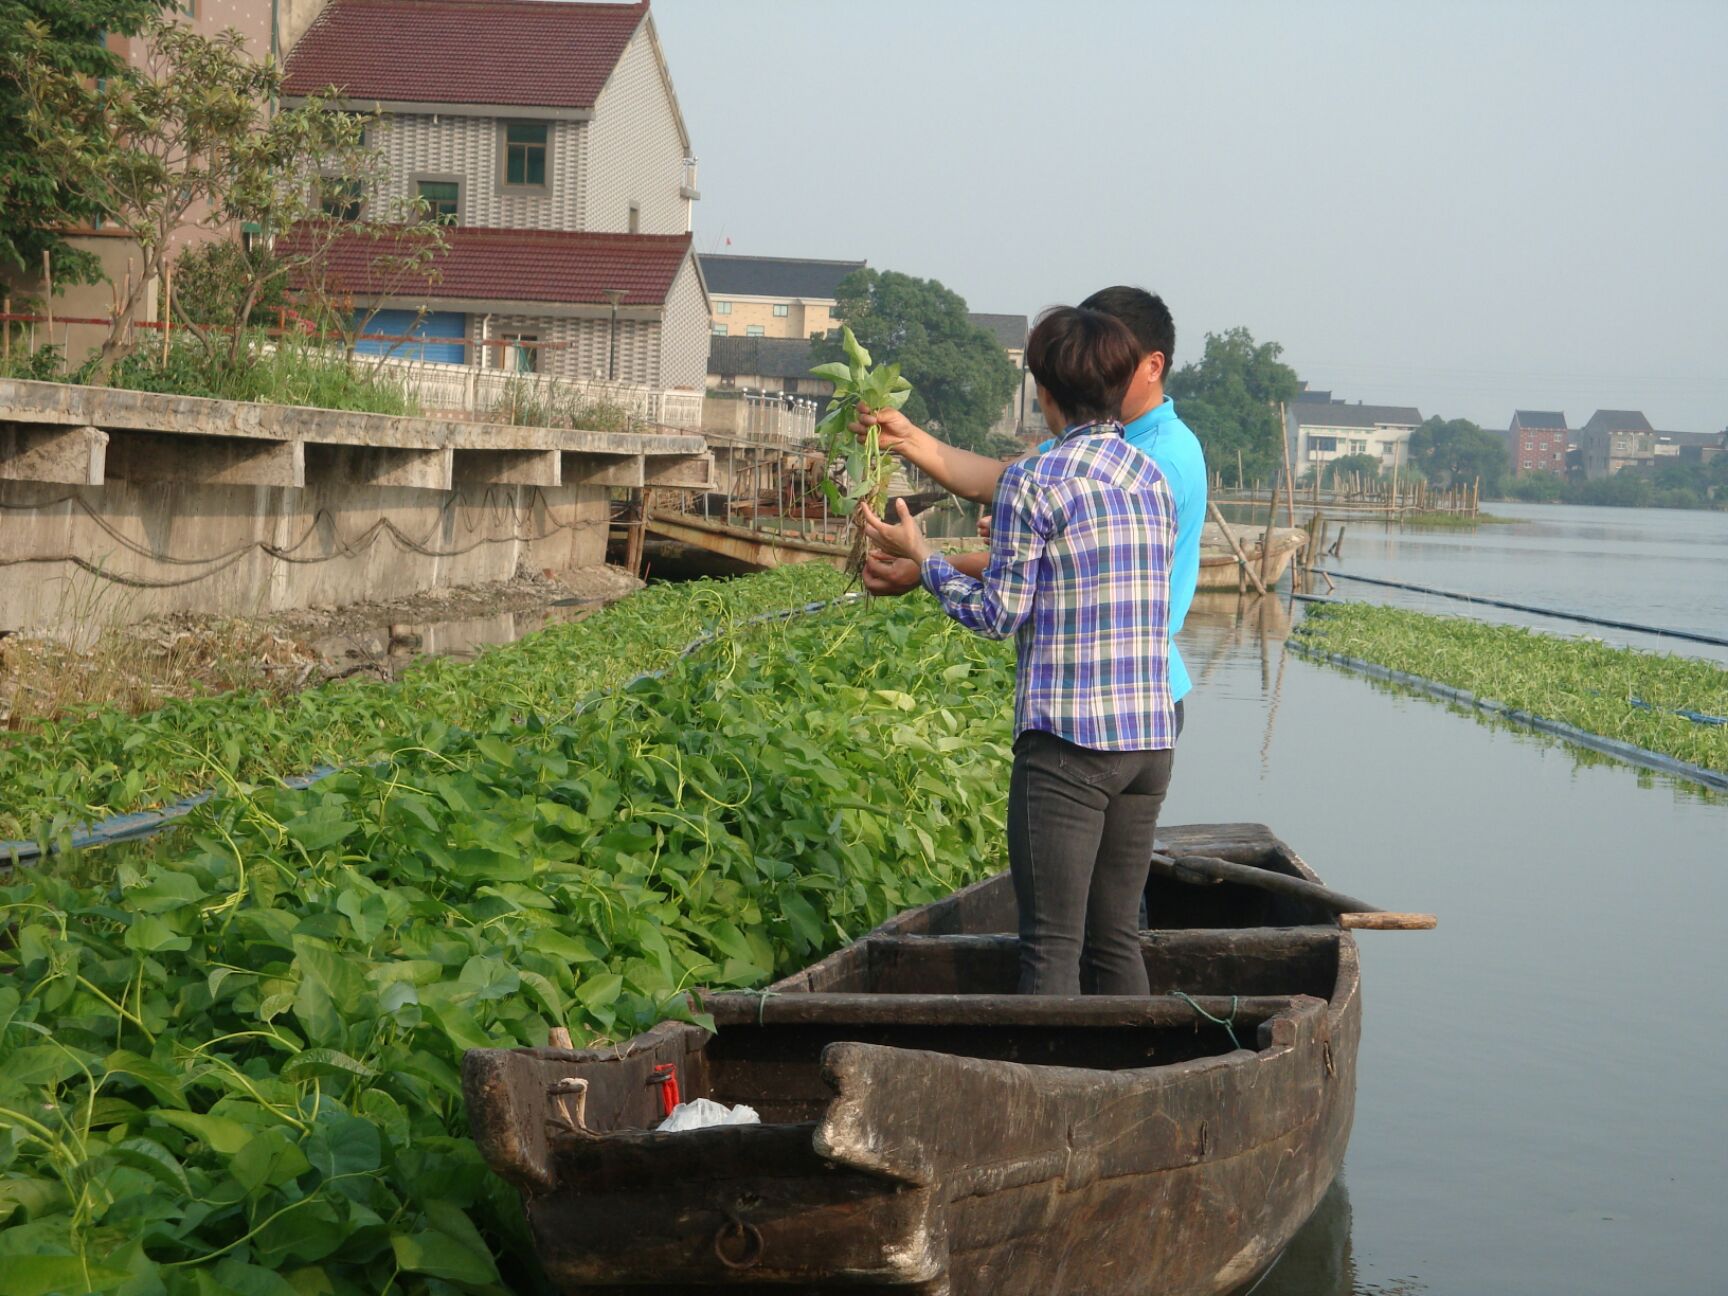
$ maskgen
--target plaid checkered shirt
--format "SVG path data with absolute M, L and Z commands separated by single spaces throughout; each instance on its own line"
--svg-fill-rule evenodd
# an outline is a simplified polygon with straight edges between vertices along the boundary
M 1085 748 L 1114 751 L 1160 750 L 1174 747 L 1174 716 L 1167 669 L 1170 561 L 1176 533 L 1175 509 L 1169 489 L 1153 459 L 1126 443 L 1120 423 L 1104 421 L 1071 427 L 1049 451 L 1006 468 L 995 493 L 989 562 L 980 582 L 958 571 L 942 554 L 932 554 L 922 565 L 922 581 L 954 620 L 988 638 L 1016 637 L 1018 661 L 1014 733 L 1042 729 Z

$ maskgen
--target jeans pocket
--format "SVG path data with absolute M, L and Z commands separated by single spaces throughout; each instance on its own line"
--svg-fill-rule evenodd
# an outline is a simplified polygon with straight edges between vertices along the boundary
M 1063 741 L 1058 753 L 1058 768 L 1067 777 L 1087 786 L 1094 786 L 1109 775 L 1109 762 L 1106 754 Z

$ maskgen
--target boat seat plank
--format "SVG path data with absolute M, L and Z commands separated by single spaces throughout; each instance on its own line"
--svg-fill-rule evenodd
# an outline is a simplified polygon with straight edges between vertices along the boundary
M 702 1005 L 718 1026 L 804 1024 L 815 1025 L 964 1026 L 1062 1028 L 1174 1027 L 1203 1021 L 1199 1010 L 1255 1025 L 1288 1010 L 1298 1001 L 1296 996 L 1200 996 L 1191 1001 L 1173 996 L 1039 996 L 1008 994 L 753 993 L 727 992 L 702 994 Z

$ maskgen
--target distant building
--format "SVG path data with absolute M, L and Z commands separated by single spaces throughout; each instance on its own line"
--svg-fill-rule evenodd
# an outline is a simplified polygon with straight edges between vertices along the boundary
M 1605 479 L 1630 466 L 1648 465 L 1654 462 L 1655 431 L 1640 410 L 1598 410 L 1578 433 L 1578 443 L 1584 475 L 1589 480 Z
M 812 344 L 810 339 L 715 336 L 710 339 L 707 385 L 710 390 L 779 393 L 821 400 L 833 392 L 833 384 L 809 373 L 815 362 L 812 357 Z
M 1286 405 L 1286 434 L 1290 444 L 1293 470 L 1298 477 L 1328 462 L 1352 454 L 1369 454 L 1379 459 L 1384 471 L 1405 461 L 1410 436 L 1424 419 L 1416 408 L 1299 399 Z
M 357 203 L 422 199 L 451 226 L 434 281 L 383 301 L 359 248 L 340 247 L 332 271 L 348 281 L 361 313 L 383 308 L 367 328 L 378 335 L 411 332 L 427 340 L 396 352 L 408 358 L 701 392 L 705 385 L 710 307 L 690 238 L 696 164 L 648 4 L 560 3 L 538 0 L 331 0 L 300 38 L 286 62 L 285 103 L 334 89 L 339 104 L 386 113 L 372 137 L 388 164 L 387 193 L 355 195 Z
M 1653 438 L 1652 455 L 1654 463 L 1673 462 L 1696 464 L 1707 463 L 1723 452 L 1728 433 L 1693 433 L 1656 431 Z
M 1539 470 L 1564 476 L 1566 468 L 1566 453 L 1571 435 L 1563 412 L 1517 410 L 1514 414 L 1506 435 L 1509 465 L 1515 476 Z
M 1018 382 L 1016 390 L 990 432 L 1011 438 L 1034 432 L 1041 437 L 1045 430 L 1036 395 L 1036 382 L 1025 368 L 1025 346 L 1029 331 L 1029 321 L 1026 315 L 969 313 L 969 320 L 995 337 L 1018 372 Z
M 710 295 L 712 332 L 717 336 L 809 339 L 834 327 L 837 285 L 850 274 L 865 267 L 867 262 L 702 254 L 700 262 Z

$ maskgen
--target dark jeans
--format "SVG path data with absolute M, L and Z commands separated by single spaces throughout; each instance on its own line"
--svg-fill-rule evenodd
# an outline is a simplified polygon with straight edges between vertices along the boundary
M 1169 784 L 1172 751 L 1110 752 L 1079 747 L 1048 733 L 1027 730 L 1015 742 L 1008 811 L 1009 856 L 1019 912 L 1020 994 L 1148 994 L 1149 986 L 1140 947 L 1138 917 L 1158 815 Z

